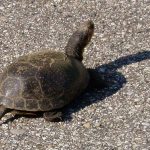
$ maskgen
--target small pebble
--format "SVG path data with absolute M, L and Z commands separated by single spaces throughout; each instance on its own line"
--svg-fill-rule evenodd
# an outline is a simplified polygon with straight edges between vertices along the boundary
M 11 129 L 10 132 L 15 135 L 21 135 L 25 133 L 26 131 L 22 129 Z
M 88 122 L 82 125 L 86 128 L 90 128 L 91 126 L 92 125 Z

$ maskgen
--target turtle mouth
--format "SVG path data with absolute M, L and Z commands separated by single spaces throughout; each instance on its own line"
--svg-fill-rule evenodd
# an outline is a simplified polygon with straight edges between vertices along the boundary
M 90 20 L 86 22 L 86 25 L 89 30 L 94 30 L 94 23 Z
M 83 24 L 81 25 L 80 30 L 83 31 L 88 32 L 92 32 L 93 34 L 94 30 L 94 23 L 90 20 L 88 21 L 87 21 Z

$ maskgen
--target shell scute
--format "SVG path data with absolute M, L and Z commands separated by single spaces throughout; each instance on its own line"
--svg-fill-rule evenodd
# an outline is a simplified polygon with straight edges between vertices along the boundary
M 39 102 L 35 99 L 26 99 L 26 110 L 32 111 L 30 110 L 35 111 L 39 110 L 38 103 Z
M 25 109 L 26 108 L 25 104 L 25 100 L 24 99 L 20 97 L 16 97 L 14 100 L 14 108 L 20 110 Z
M 37 80 L 39 80 L 41 84 L 41 87 L 45 96 L 50 97 L 57 97 L 58 94 L 63 92 L 63 91 L 65 87 L 64 88 L 65 80 L 65 72 L 64 72 L 58 68 L 54 69 L 55 68 L 49 66 L 47 67 L 40 69 L 36 75 Z
M 42 111 L 46 111 L 54 108 L 51 102 L 51 99 L 47 98 L 43 98 L 42 100 L 38 102 L 39 104 L 39 109 Z
M 29 78 L 28 78 L 25 80 L 23 82 L 22 97 L 26 99 L 37 99 L 38 100 L 42 98 L 43 96 L 40 86 L 38 80 L 37 81 L 35 77 L 31 77 Z
M 35 75 L 35 71 L 36 73 L 38 69 L 27 62 L 28 63 L 24 62 L 17 62 L 15 63 L 14 63 L 8 66 L 7 71 L 8 69 L 7 73 L 9 76 L 22 77 L 23 78 L 30 77 Z
M 57 60 L 59 60 L 63 59 L 64 55 L 63 53 L 54 52 L 46 51 L 42 51 L 44 52 L 39 52 L 37 56 L 35 58 L 34 54 L 30 55 L 29 59 L 29 63 L 33 65 L 33 66 L 37 66 L 39 68 L 43 68 L 43 66 L 45 66 L 49 64 L 51 64 Z
M 14 108 L 14 100 L 11 98 L 3 96 L 0 96 L 1 104 L 8 107 L 9 108 Z
M 21 85 L 20 80 L 19 80 L 15 78 L 6 78 L 2 84 L 1 87 L 1 94 L 6 96 L 7 97 L 16 97 L 20 95 L 21 91 Z

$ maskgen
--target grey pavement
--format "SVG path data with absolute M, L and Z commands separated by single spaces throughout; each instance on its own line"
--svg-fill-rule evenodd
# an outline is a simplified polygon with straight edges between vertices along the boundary
M 86 0 L 43 0 L 0 0 L 0 65 L 1 73 L 5 66 L 21 55 L 30 53 L 44 49 L 49 49 L 63 52 L 68 39 L 72 33 L 83 21 L 91 19 L 95 24 L 95 32 L 91 42 L 84 51 L 84 63 L 86 67 L 95 68 L 101 73 L 109 73 L 109 78 L 116 81 L 105 89 L 99 90 L 91 90 L 86 92 L 65 110 L 65 122 L 53 123 L 47 122 L 42 118 L 28 118 L 22 117 L 12 121 L 10 120 L 0 126 L 0 150 L 91 150 L 150 150 L 150 57 L 150 0 Z M 5 122 L 9 118 L 13 116 L 8 113 L 1 121 Z

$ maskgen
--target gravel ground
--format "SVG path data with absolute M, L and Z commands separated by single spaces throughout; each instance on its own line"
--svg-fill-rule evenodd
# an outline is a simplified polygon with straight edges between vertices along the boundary
M 9 63 L 16 58 L 21 55 L 48 48 L 58 51 L 63 51 L 68 39 L 72 33 L 79 25 L 82 22 L 89 19 L 93 20 L 95 24 L 95 33 L 91 42 L 85 50 L 84 57 L 84 64 L 88 67 L 95 68 L 101 73 L 109 73 L 109 77 L 116 81 L 105 89 L 99 90 L 91 90 L 86 92 L 65 110 L 65 121 L 60 123 L 51 123 L 47 122 L 42 118 L 28 118 L 22 117 L 11 121 L 9 120 L 0 126 L 0 149 L 5 150 L 86 150 L 150 150 L 150 57 L 150 0 L 139 1 L 131 0 L 86 0 L 54 0 L 50 1 L 46 0 L 25 0 L 21 1 L 17 0 L 0 0 L 0 65 L 1 71 Z M 4 122 L 13 115 L 8 114 L 0 122 Z

